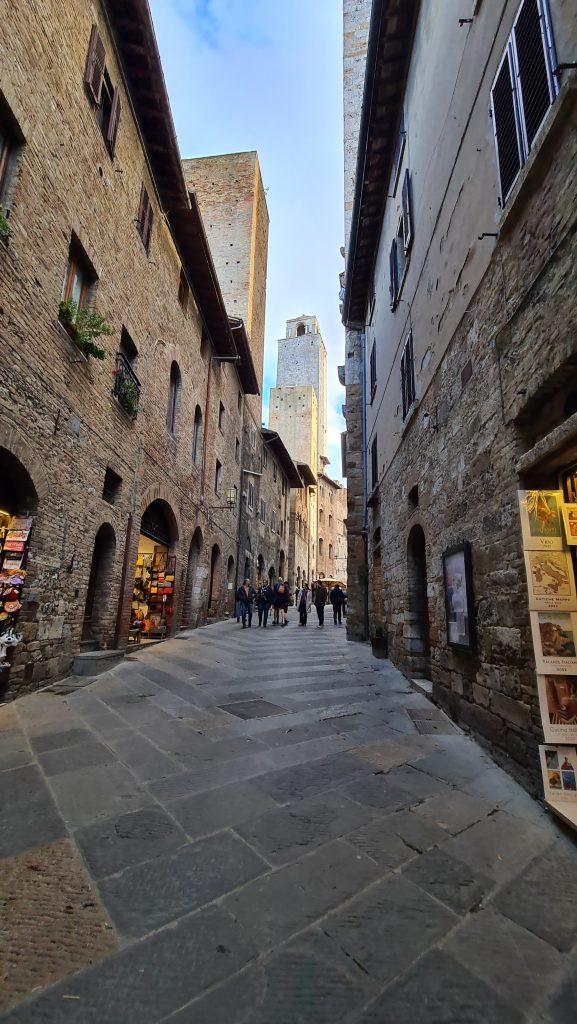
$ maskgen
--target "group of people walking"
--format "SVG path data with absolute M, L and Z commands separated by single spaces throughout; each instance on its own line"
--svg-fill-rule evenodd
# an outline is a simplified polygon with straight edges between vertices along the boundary
M 252 627 L 253 608 L 256 604 L 259 626 L 267 628 L 269 616 L 272 608 L 272 625 L 286 626 L 290 596 L 288 582 L 280 579 L 273 585 L 266 577 L 255 590 L 250 580 L 246 579 L 236 592 L 236 613 L 237 623 L 242 622 L 243 629 Z M 295 591 L 295 604 L 299 614 L 299 625 L 305 627 L 313 604 L 316 609 L 318 620 L 318 628 L 324 628 L 324 615 L 327 602 L 332 605 L 334 625 L 342 625 L 342 618 L 346 611 L 346 594 L 338 583 L 329 591 L 323 581 L 319 581 L 311 589 L 306 581 Z

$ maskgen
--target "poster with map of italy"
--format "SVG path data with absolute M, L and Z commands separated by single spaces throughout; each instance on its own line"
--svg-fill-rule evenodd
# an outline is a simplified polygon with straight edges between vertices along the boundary
M 577 610 L 577 600 L 572 562 L 570 553 L 565 551 L 530 551 L 525 551 L 525 560 L 530 610 Z
M 563 530 L 561 519 L 561 506 L 563 502 L 562 491 L 530 490 L 518 491 L 523 543 L 524 550 L 538 550 L 559 551 L 564 549 Z

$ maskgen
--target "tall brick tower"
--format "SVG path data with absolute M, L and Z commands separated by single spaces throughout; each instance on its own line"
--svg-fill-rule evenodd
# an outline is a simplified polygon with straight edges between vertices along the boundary
M 303 315 L 286 321 L 286 336 L 278 341 L 277 377 L 276 388 L 313 387 L 316 396 L 317 412 L 317 439 L 318 463 L 312 467 L 316 474 L 328 463 L 327 452 L 327 359 L 325 347 L 316 317 Z

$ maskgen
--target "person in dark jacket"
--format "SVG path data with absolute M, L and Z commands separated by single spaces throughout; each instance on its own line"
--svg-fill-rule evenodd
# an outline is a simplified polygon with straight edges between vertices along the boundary
M 288 585 L 285 581 L 279 580 L 275 593 L 274 605 L 276 610 L 278 608 L 278 617 L 281 627 L 287 626 L 287 613 L 289 601 L 289 590 Z
M 268 578 L 264 578 L 257 591 L 256 598 L 256 603 L 258 615 L 259 626 L 267 627 L 269 610 L 274 600 L 274 593 L 269 583 Z
M 246 621 L 248 617 L 248 628 L 251 628 L 252 622 L 253 603 L 255 595 L 255 591 L 251 584 L 250 580 L 247 578 L 237 592 L 236 598 L 240 605 L 243 630 L 247 625 Z
M 307 624 L 308 613 L 310 612 L 312 601 L 312 593 L 307 583 L 303 582 L 302 588 L 297 591 L 296 605 L 299 613 L 299 625 L 306 626 Z
M 330 592 L 329 599 L 333 608 L 334 624 L 342 625 L 342 611 L 345 599 L 343 592 L 339 584 L 337 582 Z
M 314 593 L 314 601 L 318 618 L 318 628 L 324 628 L 324 611 L 328 596 L 328 591 L 321 579 L 317 583 Z

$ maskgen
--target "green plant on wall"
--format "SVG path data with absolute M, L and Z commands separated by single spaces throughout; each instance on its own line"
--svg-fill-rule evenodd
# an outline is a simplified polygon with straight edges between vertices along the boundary
M 103 336 L 111 336 L 115 332 L 106 322 L 102 316 L 88 306 L 79 307 L 71 298 L 60 303 L 59 312 L 60 319 L 75 344 L 87 355 L 91 355 L 98 359 L 105 359 L 105 351 L 95 344 L 94 339 Z
M 123 376 L 118 385 L 117 397 L 120 404 L 132 417 L 136 416 L 138 408 L 138 389 L 135 382 Z
M 0 239 L 7 242 L 10 237 L 11 231 L 7 215 L 2 205 L 0 205 Z

